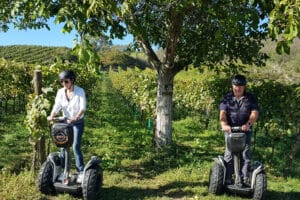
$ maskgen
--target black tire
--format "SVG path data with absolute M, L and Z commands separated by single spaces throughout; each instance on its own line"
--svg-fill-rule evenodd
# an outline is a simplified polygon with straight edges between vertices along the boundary
M 216 162 L 214 162 L 212 167 L 210 171 L 209 189 L 209 191 L 210 193 L 218 195 L 223 193 L 223 183 L 224 173 L 224 169 L 222 165 Z
M 38 187 L 39 191 L 45 194 L 54 194 L 55 192 L 55 190 L 54 185 L 52 180 L 53 178 L 54 169 L 53 164 L 49 161 L 45 161 L 41 167 L 39 174 L 38 181 Z
M 85 174 L 83 180 L 82 186 L 82 190 L 83 198 L 86 200 L 94 200 L 99 199 L 100 192 L 103 180 L 103 175 L 102 170 L 100 166 L 96 166 L 98 167 L 91 168 L 85 171 Z
M 253 197 L 254 200 L 262 200 L 266 198 L 267 186 L 267 178 L 265 173 L 261 173 L 257 175 L 255 181 Z

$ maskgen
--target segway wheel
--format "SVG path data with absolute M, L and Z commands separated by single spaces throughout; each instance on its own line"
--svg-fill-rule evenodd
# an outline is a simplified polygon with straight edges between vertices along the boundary
M 53 178 L 53 173 L 54 169 L 53 164 L 49 161 L 45 161 L 42 166 L 39 173 L 38 182 L 38 187 L 39 191 L 45 194 L 51 194 L 55 193 L 55 190 L 54 185 L 52 180 Z
M 254 188 L 253 199 L 256 200 L 262 200 L 266 198 L 267 184 L 267 178 L 265 173 L 261 173 L 256 176 L 256 178 Z
M 223 186 L 224 170 L 223 166 L 216 162 L 215 161 L 210 171 L 209 191 L 209 192 L 213 194 L 218 195 L 223 193 Z
M 94 200 L 99 199 L 100 192 L 103 180 L 103 175 L 102 170 L 100 166 L 96 166 L 98 167 L 91 168 L 85 171 L 85 174 L 82 185 L 82 190 L 83 198 L 86 200 Z

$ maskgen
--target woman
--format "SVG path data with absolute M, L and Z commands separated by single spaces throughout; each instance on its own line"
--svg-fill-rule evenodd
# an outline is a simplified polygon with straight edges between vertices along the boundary
M 59 78 L 61 83 L 63 87 L 59 89 L 56 96 L 54 105 L 48 120 L 52 120 L 61 110 L 64 117 L 70 120 L 73 125 L 74 134 L 74 138 L 73 147 L 77 170 L 79 174 L 78 182 L 82 179 L 84 167 L 83 156 L 81 150 L 81 144 L 82 136 L 84 128 L 84 114 L 86 110 L 86 98 L 84 89 L 74 84 L 76 79 L 76 76 L 73 70 L 64 70 L 59 74 Z M 64 151 L 63 148 L 61 154 L 64 160 Z

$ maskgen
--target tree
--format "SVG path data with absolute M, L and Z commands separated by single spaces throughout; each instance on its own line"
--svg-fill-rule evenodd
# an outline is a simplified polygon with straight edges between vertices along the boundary
M 265 55 L 260 52 L 264 39 L 268 36 L 266 19 L 272 8 L 273 4 L 263 0 L 210 0 L 182 0 L 176 1 L 170 0 L 54 0 L 16 1 L 4 0 L 0 3 L 1 9 L 0 27 L 6 31 L 9 23 L 21 28 L 48 28 L 47 19 L 54 16 L 56 22 L 65 24 L 63 30 L 68 32 L 73 29 L 77 30 L 82 39 L 84 35 L 99 36 L 108 32 L 110 38 L 121 38 L 128 33 L 133 34 L 136 45 L 145 51 L 153 68 L 157 71 L 158 80 L 155 139 L 156 147 L 163 147 L 171 143 L 172 137 L 172 106 L 173 82 L 175 75 L 183 69 L 191 65 L 198 67 L 206 65 L 215 68 L 226 66 L 229 71 L 234 71 L 235 66 L 246 64 L 262 65 Z M 153 47 L 158 47 L 164 49 L 164 55 L 162 59 L 158 57 Z

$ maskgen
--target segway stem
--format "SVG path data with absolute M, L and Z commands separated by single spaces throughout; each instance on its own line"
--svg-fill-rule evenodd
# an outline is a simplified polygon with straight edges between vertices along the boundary
M 235 186 L 240 187 L 242 187 L 242 184 L 240 170 L 240 159 L 239 155 L 236 154 L 238 153 L 234 153 L 233 155 L 234 163 L 235 179 Z
M 69 182 L 69 177 L 71 164 L 70 157 L 71 159 L 70 154 L 70 149 L 71 148 L 67 147 L 65 148 L 64 149 L 64 154 L 65 158 L 64 162 L 65 162 L 64 174 L 63 183 L 67 185 Z

